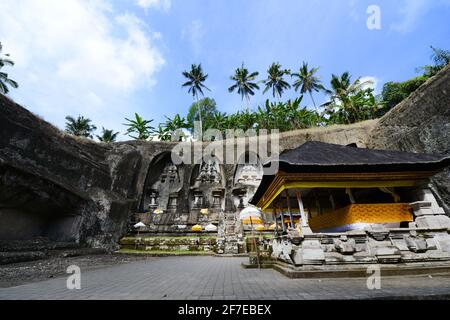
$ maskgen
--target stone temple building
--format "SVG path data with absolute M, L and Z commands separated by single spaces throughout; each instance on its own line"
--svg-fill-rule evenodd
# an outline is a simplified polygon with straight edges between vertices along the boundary
M 247 149 L 238 155 L 237 141 L 228 141 L 235 148 L 239 161 L 235 164 L 226 164 L 213 157 L 196 164 L 175 164 L 171 156 L 178 143 L 133 141 L 105 144 L 74 137 L 64 133 L 6 97 L 0 96 L 0 255 L 18 251 L 32 252 L 44 247 L 73 246 L 100 248 L 110 251 L 118 250 L 120 244 L 124 247 L 165 250 L 172 245 L 170 239 L 178 238 L 178 249 L 210 250 L 219 253 L 235 253 L 245 249 L 245 227 L 237 218 L 239 213 L 257 193 L 264 180 L 263 165 L 270 160 L 268 156 L 255 155 Z M 311 141 L 340 146 L 356 146 L 355 150 L 383 150 L 446 156 L 450 155 L 450 67 L 447 67 L 382 118 L 346 126 L 335 126 L 282 133 L 279 138 L 279 152 L 296 149 Z M 411 209 L 415 212 L 434 212 L 450 214 L 450 169 L 440 167 L 441 172 L 427 177 L 425 192 L 421 197 L 408 199 L 402 197 L 403 189 L 398 192 L 402 203 L 423 202 Z M 326 214 L 333 206 L 328 193 L 322 190 L 305 195 L 306 206 L 319 198 L 321 213 Z M 345 248 L 349 236 L 337 234 L 330 238 L 313 235 L 312 248 L 325 246 L 338 246 L 338 239 Z M 340 190 L 331 193 L 338 211 L 341 200 L 360 199 L 371 196 L 349 187 L 350 191 Z M 390 185 L 375 187 L 376 199 L 389 199 L 395 202 L 395 195 Z M 322 225 L 311 220 L 312 231 L 349 231 L 338 229 L 347 225 Z M 137 232 L 131 227 L 139 221 L 147 226 L 138 232 L 151 240 L 138 244 L 133 237 Z M 267 230 L 275 223 L 273 210 L 266 210 L 263 217 Z M 301 212 L 294 212 L 296 193 L 290 193 L 294 222 L 301 222 Z M 397 240 L 383 230 L 375 235 L 381 240 L 383 233 L 391 244 Z M 410 219 L 401 219 L 399 227 L 409 227 Z M 191 229 L 198 225 L 204 230 L 199 233 Z M 39 246 L 30 245 L 39 238 Z M 427 240 L 428 232 L 419 236 Z M 431 209 L 425 206 L 424 202 L 431 203 Z M 357 244 L 363 239 L 353 239 Z M 290 208 L 283 208 L 283 215 Z M 299 238 L 294 237 L 293 246 Z M 273 235 L 274 229 L 266 232 Z
M 409 153 L 405 152 L 362 149 L 351 146 L 342 146 L 317 142 L 308 142 L 297 148 L 286 151 L 270 162 L 279 164 L 279 171 L 272 175 L 265 175 L 251 203 L 265 210 L 271 210 L 276 221 L 275 228 L 276 238 L 272 241 L 273 257 L 297 265 L 367 263 L 446 261 L 450 260 L 450 219 L 439 205 L 428 185 L 430 178 L 450 165 L 450 156 Z

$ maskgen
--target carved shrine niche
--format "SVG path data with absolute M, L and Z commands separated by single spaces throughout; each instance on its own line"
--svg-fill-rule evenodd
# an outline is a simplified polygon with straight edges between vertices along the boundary
M 215 157 L 212 157 L 211 159 L 203 161 L 202 165 L 196 165 L 193 170 L 190 183 L 190 194 L 189 198 L 191 211 L 199 211 L 208 209 L 208 213 L 216 213 L 224 210 L 225 204 L 225 175 L 223 167 Z
M 155 159 L 150 166 L 144 191 L 141 209 L 145 211 L 153 212 L 158 209 L 164 212 L 168 211 L 173 212 L 177 210 L 179 203 L 179 195 L 183 185 L 184 166 L 177 166 L 172 163 L 170 152 Z
M 232 192 L 233 203 L 236 210 L 241 210 L 247 206 L 249 201 L 253 196 L 260 184 L 263 176 L 263 168 L 261 163 L 259 159 L 256 154 L 252 154 L 246 153 L 245 156 L 246 157 L 242 156 L 239 163 L 236 167 L 234 178 L 234 186 Z

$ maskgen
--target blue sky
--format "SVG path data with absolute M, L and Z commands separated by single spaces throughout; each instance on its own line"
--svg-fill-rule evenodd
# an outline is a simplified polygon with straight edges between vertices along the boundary
M 416 75 L 416 67 L 429 63 L 430 45 L 450 49 L 450 0 L 384 0 L 380 1 L 328 0 L 120 0 L 113 1 L 99 0 L 1 0 L 0 5 L 0 40 L 18 65 L 8 71 L 11 77 L 19 82 L 21 87 L 11 93 L 11 97 L 45 119 L 64 129 L 65 115 L 83 115 L 92 119 L 99 128 L 104 126 L 124 133 L 123 119 L 137 112 L 146 118 L 155 120 L 155 124 L 164 120 L 164 115 L 186 114 L 192 99 L 181 86 L 183 79 L 180 72 L 190 68 L 191 63 L 201 63 L 209 76 L 207 84 L 213 91 L 206 94 L 215 99 L 221 111 L 230 113 L 243 109 L 243 104 L 237 94 L 229 94 L 227 89 L 231 84 L 229 77 L 242 62 L 252 71 L 259 71 L 261 80 L 271 62 L 279 62 L 285 67 L 295 71 L 303 60 L 321 68 L 319 72 L 325 85 L 329 84 L 330 74 L 348 71 L 355 77 L 370 77 L 376 80 L 378 92 L 384 82 L 405 80 Z M 369 16 L 365 11 L 373 3 L 381 8 L 381 30 L 369 30 L 365 24 Z M 250 101 L 255 108 L 271 96 L 259 94 Z M 284 99 L 296 97 L 295 92 L 289 90 Z M 326 97 L 318 94 L 317 101 L 324 102 Z M 304 104 L 312 105 L 309 98 L 305 97 Z

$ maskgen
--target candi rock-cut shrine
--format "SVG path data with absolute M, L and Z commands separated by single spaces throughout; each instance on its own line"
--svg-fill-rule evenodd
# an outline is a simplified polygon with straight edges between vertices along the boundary
M 284 132 L 278 136 L 279 154 L 263 156 L 249 150 L 249 137 L 242 151 L 232 140 L 239 161 L 234 164 L 224 163 L 214 155 L 196 164 L 174 164 L 172 153 L 179 143 L 156 141 L 131 141 L 102 144 L 65 134 L 6 97 L 0 95 L 0 205 L 0 240 L 2 248 L 0 258 L 7 263 L 45 258 L 54 250 L 102 250 L 109 252 L 161 254 L 225 255 L 250 256 L 249 265 L 281 263 L 294 269 L 310 265 L 330 266 L 335 265 L 450 261 L 450 236 L 449 137 L 448 133 L 449 113 L 450 70 L 448 66 L 382 118 L 354 124 Z M 240 214 L 246 208 L 258 209 L 260 216 L 250 221 L 241 219 Z M 276 162 L 280 170 L 270 176 L 264 172 Z

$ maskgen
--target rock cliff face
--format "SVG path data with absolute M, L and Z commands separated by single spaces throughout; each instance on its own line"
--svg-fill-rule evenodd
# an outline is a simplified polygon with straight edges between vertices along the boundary
M 63 133 L 5 97 L 0 95 L 0 221 L 0 239 L 28 239 L 34 237 L 45 236 L 57 241 L 76 241 L 92 246 L 110 246 L 116 243 L 124 228 L 135 190 L 134 182 L 142 162 L 142 156 L 133 148 L 116 148 L 82 139 L 76 139 Z
M 129 215 L 140 207 L 144 201 L 152 201 L 150 197 L 144 200 L 144 190 L 149 187 L 147 182 L 157 159 L 174 148 L 176 144 L 157 142 L 126 142 L 110 144 L 101 144 L 85 139 L 78 139 L 63 133 L 7 98 L 0 95 L 0 240 L 16 240 L 46 237 L 56 241 L 73 241 L 93 247 L 114 248 L 126 231 Z M 280 151 L 297 147 L 307 141 L 319 141 L 346 145 L 353 144 L 364 147 L 432 153 L 450 154 L 450 68 L 447 68 L 379 121 L 369 121 L 349 126 L 338 126 L 283 133 L 280 138 Z M 450 172 L 448 170 L 433 180 L 435 191 L 439 193 L 448 211 L 450 204 Z M 237 166 L 226 165 L 223 171 L 227 182 L 236 180 Z M 227 207 L 232 199 L 226 199 Z M 191 183 L 190 179 L 185 179 L 186 183 Z
M 431 79 L 414 93 L 409 98 L 398 105 L 382 118 L 378 122 L 374 127 L 367 142 L 367 146 L 371 148 L 407 151 L 422 153 L 450 154 L 450 66 Z M 432 189 L 440 200 L 443 207 L 450 215 L 450 168 L 432 179 Z

